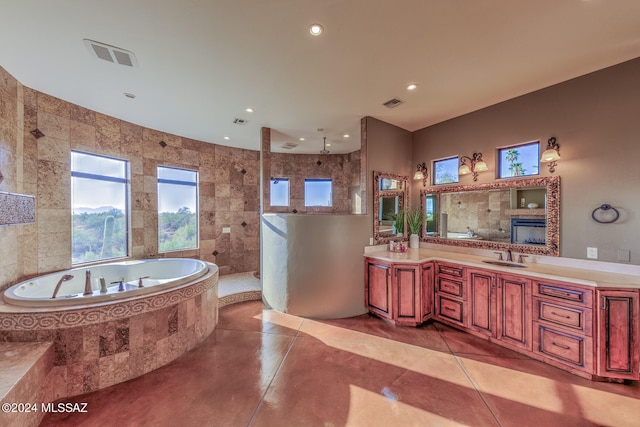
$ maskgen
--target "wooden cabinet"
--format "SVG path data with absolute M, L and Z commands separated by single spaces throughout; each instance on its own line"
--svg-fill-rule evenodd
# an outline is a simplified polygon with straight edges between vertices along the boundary
M 615 380 L 640 379 L 640 288 L 623 289 L 599 288 L 518 274 L 460 265 L 442 261 L 419 263 L 390 263 L 366 257 L 365 266 L 365 302 L 371 313 L 397 324 L 416 326 L 432 318 L 568 371 L 584 377 Z
M 419 325 L 433 316 L 433 263 L 415 264 L 407 264 L 401 263 L 395 264 L 381 263 L 367 258 L 365 275 L 366 281 L 365 304 L 372 313 L 398 324 L 413 326 Z
M 639 299 L 638 290 L 597 290 L 596 294 L 599 307 L 598 311 L 597 374 L 603 377 L 612 377 L 622 379 L 639 379 L 639 365 L 640 343 L 638 327 Z
M 499 340 L 502 345 L 526 349 L 531 349 L 531 293 L 529 280 L 514 276 L 499 274 L 484 270 L 476 269 L 468 269 L 468 282 L 470 297 L 470 316 L 469 327 L 473 332 Z
M 386 319 L 391 319 L 392 315 L 392 286 L 391 282 L 392 264 L 385 263 L 374 260 L 368 259 L 365 263 L 365 306 L 373 313 Z
M 460 326 L 466 326 L 466 291 L 465 268 L 458 266 L 439 262 L 436 263 L 435 286 L 435 318 L 444 323 Z
M 593 292 L 593 288 L 566 283 L 543 280 L 533 280 L 533 326 L 534 344 L 533 351 L 548 363 L 579 374 L 593 374 L 593 368 Z

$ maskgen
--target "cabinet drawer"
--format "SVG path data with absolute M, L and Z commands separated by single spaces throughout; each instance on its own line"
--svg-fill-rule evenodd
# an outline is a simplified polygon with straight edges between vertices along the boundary
M 457 323 L 463 324 L 463 302 L 449 299 L 441 295 L 437 295 L 437 303 L 438 315 L 442 318 L 447 319 L 453 321 Z
M 586 309 L 579 307 L 573 307 L 560 305 L 552 302 L 536 298 L 534 301 L 535 307 L 534 320 L 539 320 L 549 322 L 579 331 L 591 336 L 591 309 Z
M 535 282 L 534 291 L 534 295 L 543 296 L 557 300 L 571 302 L 584 305 L 588 307 L 592 307 L 592 290 L 586 288 L 582 289 L 578 287 L 570 287 L 555 283 Z
M 462 281 L 451 280 L 447 278 L 439 277 L 437 281 L 437 286 L 436 291 L 459 297 L 463 297 L 463 285 Z
M 464 274 L 463 268 L 461 267 L 444 264 L 438 264 L 437 267 L 438 268 L 437 273 L 440 274 L 445 274 L 450 276 L 462 278 Z
M 537 351 L 545 355 L 566 363 L 574 365 L 578 367 L 590 369 L 592 353 L 592 341 L 586 337 L 572 335 L 550 329 L 540 324 L 536 324 L 537 333 L 535 339 L 538 344 Z

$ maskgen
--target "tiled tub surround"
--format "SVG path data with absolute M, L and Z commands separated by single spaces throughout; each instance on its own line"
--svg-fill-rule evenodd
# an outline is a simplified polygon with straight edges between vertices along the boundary
M 72 308 L 33 309 L 0 303 L 0 341 L 27 342 L 53 342 L 53 369 L 51 375 L 53 400 L 90 392 L 140 376 L 170 362 L 202 341 L 215 329 L 218 317 L 218 268 L 210 264 L 209 273 L 194 281 L 180 286 L 173 290 L 119 301 Z
M 0 228 L 0 291 L 30 277 L 71 268 L 71 232 L 70 150 L 74 150 L 124 159 L 130 162 L 131 217 L 131 257 L 137 259 L 164 256 L 158 253 L 157 194 L 157 166 L 168 166 L 199 171 L 199 224 L 200 238 L 197 249 L 168 253 L 169 257 L 188 257 L 216 263 L 222 275 L 257 270 L 259 266 L 259 151 L 234 148 L 195 140 L 147 128 L 93 111 L 23 86 L 0 66 L 0 169 L 5 178 L 0 184 L 0 191 L 35 196 L 36 223 L 32 224 Z M 30 131 L 38 129 L 45 135 L 37 139 Z M 231 233 L 222 233 L 225 227 L 231 227 Z

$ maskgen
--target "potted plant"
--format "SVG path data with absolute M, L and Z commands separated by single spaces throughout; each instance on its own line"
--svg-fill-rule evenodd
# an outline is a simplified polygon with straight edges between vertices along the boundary
M 414 208 L 407 213 L 407 224 L 410 234 L 410 248 L 419 248 L 419 234 L 422 226 L 423 218 L 423 211 L 419 208 Z

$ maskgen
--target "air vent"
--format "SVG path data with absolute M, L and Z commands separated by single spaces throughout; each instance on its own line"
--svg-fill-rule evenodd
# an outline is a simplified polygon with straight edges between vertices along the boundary
M 281 148 L 289 150 L 294 148 L 298 146 L 298 144 L 291 142 L 287 142 L 281 146 Z
M 138 65 L 136 57 L 132 52 L 116 47 L 88 39 L 82 39 L 92 55 L 99 59 L 129 67 L 137 67 Z
M 246 124 L 249 121 L 244 119 L 239 118 L 235 118 L 233 121 L 234 124 L 242 126 Z
M 393 108 L 405 102 L 401 100 L 396 98 L 394 98 L 384 103 L 383 105 L 388 108 Z

